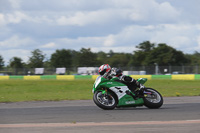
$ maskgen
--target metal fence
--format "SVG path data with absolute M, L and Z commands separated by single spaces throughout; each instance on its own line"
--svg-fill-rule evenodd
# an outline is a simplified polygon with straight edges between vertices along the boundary
M 139 72 L 141 71 L 145 72 L 145 74 L 157 75 L 166 74 L 200 74 L 200 68 L 198 65 L 194 66 L 160 66 L 157 65 L 153 66 L 140 66 L 134 67 L 136 66 L 130 67 L 117 67 L 125 71 Z M 35 68 L 2 68 L 4 69 L 0 69 L 0 75 L 35 75 Z M 72 67 L 70 68 L 66 68 L 65 76 L 66 75 L 72 75 L 77 74 L 78 68 L 79 67 Z M 43 75 L 56 75 L 56 68 L 44 68 L 44 71 Z
M 0 69 L 0 75 L 36 75 L 35 72 L 35 68 L 2 68 L 4 69 Z M 44 68 L 44 73 L 41 75 L 56 75 L 56 68 Z M 77 72 L 76 73 L 76 68 L 74 67 L 70 68 L 66 68 L 66 70 L 65 74 L 67 75 L 76 74 Z
M 174 74 L 199 74 L 200 72 L 200 67 L 198 65 L 194 66 L 160 66 L 156 65 L 154 66 L 147 66 L 131 67 L 121 67 L 122 70 L 131 71 L 145 71 L 146 73 L 147 74 L 155 75 Z

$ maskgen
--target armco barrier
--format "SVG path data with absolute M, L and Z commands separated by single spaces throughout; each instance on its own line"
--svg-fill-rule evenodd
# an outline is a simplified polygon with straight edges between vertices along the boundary
M 195 79 L 195 75 L 191 75 L 187 74 L 189 75 L 172 75 L 172 80 L 194 80 Z
M 92 75 L 75 75 L 75 79 L 92 79 Z
M 129 75 L 133 78 L 136 79 L 143 78 L 147 78 L 148 80 L 152 79 L 152 75 Z
M 93 75 L 92 78 L 93 80 L 97 80 L 95 79 L 100 75 Z
M 57 76 L 55 75 L 44 75 L 39 77 L 42 79 L 56 79 Z
M 5 80 L 9 79 L 9 76 L 0 76 L 0 80 Z
M 9 79 L 24 79 L 24 76 L 9 76 Z
M 74 75 L 59 75 L 55 77 L 57 78 L 55 79 L 60 80 L 74 80 L 75 79 Z
M 171 79 L 171 75 L 152 75 L 152 79 Z
M 24 76 L 24 80 L 37 80 L 41 79 L 40 76 Z
M 48 80 L 46 79 L 55 80 L 68 80 L 85 79 L 90 79 L 94 80 L 100 75 L 44 75 L 40 76 L 36 75 L 32 75 L 30 76 L 0 76 L 0 80 L 7 80 L 11 79 L 13 80 L 17 79 L 26 80 Z M 177 80 L 200 80 L 200 74 L 182 74 L 180 75 L 130 75 L 131 77 L 135 79 L 142 78 L 147 78 L 149 80 L 159 79 L 162 80 L 168 79 Z
M 200 80 L 200 75 L 195 75 L 195 79 L 198 80 Z

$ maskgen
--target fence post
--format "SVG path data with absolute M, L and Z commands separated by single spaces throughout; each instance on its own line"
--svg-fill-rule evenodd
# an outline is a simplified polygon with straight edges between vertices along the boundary
M 182 67 L 182 72 L 185 73 L 184 66 L 183 64 Z
M 198 64 L 196 64 L 196 72 L 194 73 L 198 74 Z
M 158 64 L 157 63 L 153 63 L 155 64 L 155 74 L 158 75 Z

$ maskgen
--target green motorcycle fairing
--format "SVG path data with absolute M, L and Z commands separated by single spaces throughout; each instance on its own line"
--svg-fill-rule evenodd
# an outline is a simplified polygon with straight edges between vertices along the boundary
M 147 80 L 147 78 L 140 78 L 136 80 L 141 84 L 144 84 Z
M 127 95 L 126 91 L 130 91 L 128 87 L 124 84 L 120 82 L 114 81 L 118 78 L 113 78 L 110 80 L 104 78 L 100 76 L 96 79 L 96 80 L 93 86 L 93 93 L 95 93 L 97 91 L 102 91 L 103 94 L 108 93 L 110 92 L 108 90 L 108 92 L 104 89 L 102 88 L 107 88 L 107 89 L 112 91 L 113 92 L 117 95 L 118 101 L 117 107 L 129 107 L 142 106 L 144 103 L 143 98 L 137 98 L 139 99 L 135 100 L 134 99 L 131 95 Z M 145 79 L 142 79 L 138 80 L 138 82 L 140 82 L 144 80 Z M 131 92 L 134 96 L 136 94 L 134 94 Z

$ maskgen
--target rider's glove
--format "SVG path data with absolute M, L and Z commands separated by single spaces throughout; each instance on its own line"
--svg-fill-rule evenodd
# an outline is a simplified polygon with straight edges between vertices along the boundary
M 110 76 L 116 76 L 116 72 L 112 70 L 111 71 Z
M 140 89 L 144 89 L 146 87 L 144 85 L 140 84 Z
M 112 68 L 111 71 L 112 76 L 121 76 L 122 74 L 122 70 L 116 68 Z

